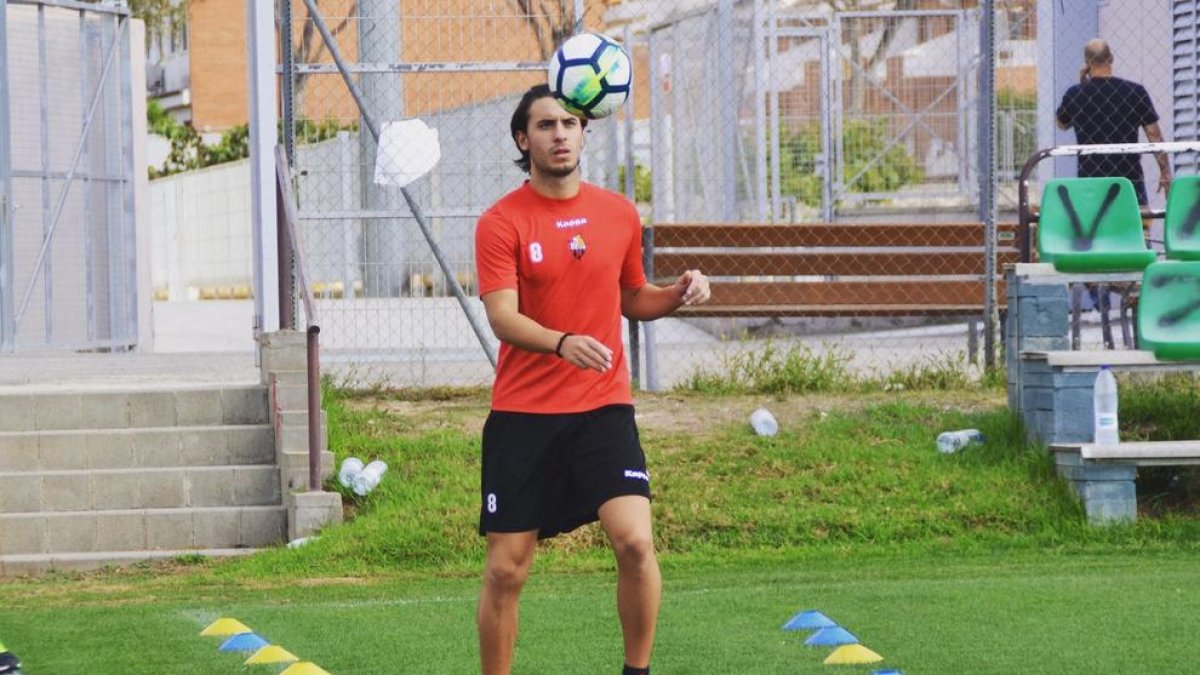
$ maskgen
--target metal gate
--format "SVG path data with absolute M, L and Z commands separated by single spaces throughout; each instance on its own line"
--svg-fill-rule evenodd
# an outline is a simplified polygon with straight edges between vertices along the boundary
M 59 0 L 10 0 L 0 7 L 0 352 L 58 349 L 121 350 L 135 346 L 137 338 L 132 136 L 129 15 L 124 7 Z
M 965 207 L 976 201 L 974 120 L 979 58 L 978 11 L 915 11 L 843 12 L 832 21 L 839 64 L 832 69 L 834 91 L 833 134 L 835 141 L 834 200 L 846 206 L 892 201 L 950 199 Z

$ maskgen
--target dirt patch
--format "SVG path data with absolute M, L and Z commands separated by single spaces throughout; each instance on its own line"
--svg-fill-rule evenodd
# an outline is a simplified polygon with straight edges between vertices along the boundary
M 950 392 L 885 392 L 865 394 L 822 394 L 782 397 L 757 395 L 705 396 L 682 393 L 639 393 L 635 400 L 639 428 L 645 432 L 661 434 L 705 434 L 719 428 L 748 422 L 749 414 L 758 407 L 766 407 L 784 425 L 812 419 L 833 411 L 855 411 L 902 397 L 908 402 L 969 411 L 995 407 L 1003 404 L 1003 391 L 967 390 Z M 481 434 L 489 403 L 486 394 L 453 400 L 397 400 L 386 398 L 364 398 L 349 403 L 353 409 L 384 411 L 404 418 L 406 431 L 418 434 L 438 429 L 455 429 L 471 435 Z

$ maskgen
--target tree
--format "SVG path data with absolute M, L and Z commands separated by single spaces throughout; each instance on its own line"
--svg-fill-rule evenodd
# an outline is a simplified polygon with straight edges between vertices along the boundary
M 299 39 L 291 47 L 292 64 L 308 64 L 317 62 L 327 50 L 327 46 L 316 30 L 314 23 L 305 11 L 302 31 Z M 309 73 L 291 73 L 284 76 L 293 77 L 293 99 L 295 108 L 303 111 L 304 94 Z M 350 22 L 358 13 L 357 2 L 351 2 L 345 12 L 345 16 L 335 25 L 329 29 L 335 40 L 346 29 Z M 276 16 L 277 35 L 282 35 L 282 17 L 277 11 Z M 292 22 L 296 22 L 298 15 L 293 13 Z M 283 2 L 292 2 L 292 0 L 283 0 Z M 313 4 L 319 6 L 319 0 Z M 293 3 L 294 8 L 298 6 Z
M 857 67 L 852 67 L 850 75 L 851 87 L 851 109 L 860 110 L 864 109 L 868 75 L 879 62 L 887 56 L 888 50 L 898 31 L 903 18 L 892 16 L 883 19 L 884 23 L 882 35 L 875 49 L 865 56 L 862 52 L 862 38 L 866 37 L 860 32 L 860 20 L 851 20 L 847 23 L 845 36 L 850 52 L 850 60 Z M 887 2 L 872 2 L 868 0 L 829 0 L 831 8 L 836 12 L 884 10 L 888 9 L 900 11 L 917 9 L 918 0 L 891 0 Z
M 146 27 L 147 38 L 160 44 L 167 38 L 180 36 L 185 28 L 187 20 L 187 0 L 129 0 L 129 8 L 132 16 L 143 21 Z
M 539 48 L 540 55 L 543 60 L 549 59 L 558 45 L 574 33 L 575 20 L 572 0 L 511 0 L 517 9 L 524 17 L 527 24 L 532 31 Z

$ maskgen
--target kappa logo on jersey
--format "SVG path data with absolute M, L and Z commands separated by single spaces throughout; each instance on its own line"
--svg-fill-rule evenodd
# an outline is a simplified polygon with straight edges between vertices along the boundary
M 574 218 L 556 221 L 554 226 L 558 229 L 568 229 L 582 227 L 588 224 L 588 219 L 585 217 Z
M 629 478 L 639 479 L 644 481 L 649 482 L 649 477 L 647 473 L 643 471 L 631 470 L 624 470 L 624 477 Z
M 569 248 L 572 254 L 576 259 L 580 259 L 586 253 L 587 245 L 582 236 L 577 234 L 571 240 L 569 244 Z

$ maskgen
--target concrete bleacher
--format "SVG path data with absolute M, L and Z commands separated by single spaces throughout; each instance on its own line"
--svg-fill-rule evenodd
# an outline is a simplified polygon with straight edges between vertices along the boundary
M 1005 270 L 1009 312 L 1006 331 L 1009 406 L 1021 416 L 1032 439 L 1045 443 L 1054 452 L 1057 475 L 1069 481 L 1081 499 L 1090 521 L 1098 524 L 1135 520 L 1137 512 L 1136 485 L 1137 466 L 1193 464 L 1200 463 L 1200 441 L 1140 442 L 1108 447 L 1093 446 L 1093 388 L 1097 371 L 1103 364 L 1118 372 L 1200 372 L 1200 361 L 1163 361 L 1147 350 L 1070 350 L 1069 292 L 1071 284 L 1080 282 L 1103 284 L 1135 282 L 1141 280 L 1141 272 L 1060 273 L 1049 263 L 1020 263 Z

